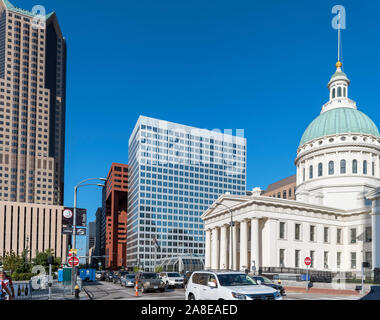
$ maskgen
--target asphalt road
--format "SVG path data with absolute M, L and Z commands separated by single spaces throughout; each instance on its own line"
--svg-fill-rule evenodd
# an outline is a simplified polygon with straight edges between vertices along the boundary
M 162 293 L 160 292 L 139 293 L 139 297 L 136 297 L 134 288 L 126 288 L 119 286 L 121 285 L 101 281 L 103 282 L 86 283 L 84 287 L 87 292 L 92 296 L 94 300 L 170 300 L 185 300 L 185 290 L 182 288 L 171 288 Z M 359 296 L 330 295 L 326 295 L 303 293 L 288 293 L 287 296 L 283 297 L 283 300 L 358 300 Z

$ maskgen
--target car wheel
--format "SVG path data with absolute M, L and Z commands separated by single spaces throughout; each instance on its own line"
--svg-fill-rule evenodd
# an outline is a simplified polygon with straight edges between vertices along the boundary
M 188 299 L 189 300 L 196 300 L 194 295 L 193 294 L 189 294 Z
M 159 290 L 160 292 L 164 292 L 165 290 L 165 288 L 160 288 Z

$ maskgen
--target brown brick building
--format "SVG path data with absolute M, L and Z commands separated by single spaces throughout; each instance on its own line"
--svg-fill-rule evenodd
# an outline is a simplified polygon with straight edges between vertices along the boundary
M 266 196 L 280 198 L 291 200 L 295 200 L 296 182 L 296 174 L 291 176 L 284 179 L 269 185 L 268 187 L 265 191 L 263 195 Z
M 128 165 L 116 163 L 112 163 L 111 168 L 108 174 L 107 178 L 105 194 L 106 235 L 105 252 L 106 257 L 105 262 L 105 267 L 109 269 L 118 269 L 127 265 L 126 259 L 127 241 L 127 216 L 128 194 Z

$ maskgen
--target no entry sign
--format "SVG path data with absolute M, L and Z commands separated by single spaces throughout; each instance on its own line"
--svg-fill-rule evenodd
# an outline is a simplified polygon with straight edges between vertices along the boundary
M 78 266 L 79 264 L 79 259 L 76 257 L 70 257 L 68 260 L 68 265 L 71 266 Z
M 306 266 L 310 266 L 311 264 L 311 258 L 310 257 L 306 257 L 304 261 L 304 262 Z

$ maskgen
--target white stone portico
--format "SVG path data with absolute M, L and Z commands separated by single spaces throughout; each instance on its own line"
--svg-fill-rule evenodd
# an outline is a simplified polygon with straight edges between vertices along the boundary
M 369 263 L 368 272 L 375 275 L 375 280 L 379 282 L 380 258 L 380 135 L 376 126 L 370 118 L 357 109 L 356 103 L 348 98 L 348 89 L 350 82 L 342 69 L 342 64 L 337 62 L 337 69 L 328 84 L 330 93 L 329 100 L 322 108 L 321 113 L 308 127 L 302 137 L 295 162 L 297 173 L 296 200 L 289 200 L 272 197 L 262 196 L 256 190 L 253 195 L 241 196 L 223 195 L 201 216 L 205 223 L 206 237 L 206 252 L 205 269 L 247 269 L 261 271 L 271 268 L 283 267 L 297 270 L 305 268 L 304 260 L 307 256 L 312 258 L 312 271 L 327 271 L 332 273 L 347 272 L 360 275 L 363 261 Z M 234 225 L 231 230 L 231 212 Z

